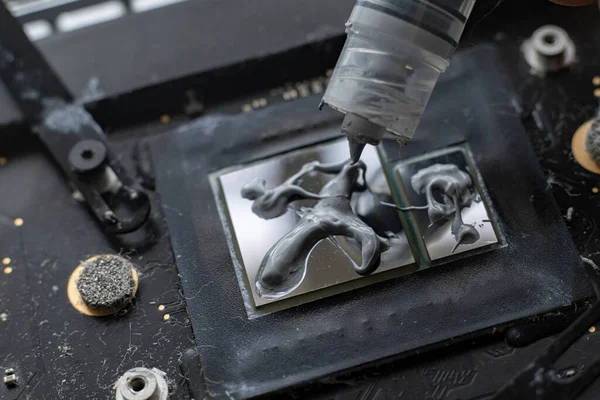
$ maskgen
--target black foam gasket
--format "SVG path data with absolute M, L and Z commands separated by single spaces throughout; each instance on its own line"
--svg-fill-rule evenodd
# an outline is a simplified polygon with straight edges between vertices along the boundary
M 584 270 L 552 196 L 548 191 L 541 171 L 518 116 L 512 107 L 510 84 L 502 77 L 495 49 L 490 46 L 479 46 L 455 56 L 452 65 L 438 84 L 418 132 L 407 146 L 399 149 L 392 141 L 383 145 L 388 162 L 398 157 L 407 157 L 463 143 L 471 149 L 506 238 L 505 247 L 403 277 L 252 319 L 248 318 L 208 175 L 212 172 L 313 144 L 339 135 L 340 117 L 331 111 L 315 111 L 320 99 L 311 97 L 275 105 L 253 113 L 230 116 L 210 116 L 179 128 L 176 132 L 153 139 L 151 146 L 157 174 L 157 187 L 161 197 L 202 364 L 203 377 L 190 379 L 204 379 L 209 394 L 216 398 L 245 398 L 304 383 L 362 365 L 459 340 L 493 328 L 500 328 L 513 321 L 554 310 L 591 295 Z

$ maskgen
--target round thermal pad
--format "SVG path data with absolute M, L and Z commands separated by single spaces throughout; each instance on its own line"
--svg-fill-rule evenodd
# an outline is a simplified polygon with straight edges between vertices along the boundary
M 589 120 L 578 128 L 572 140 L 572 148 L 573 154 L 576 160 L 582 167 L 591 172 L 598 174 L 600 174 L 600 164 L 594 161 L 588 149 L 588 137 L 594 120 Z M 596 149 L 596 155 L 600 152 Z
M 131 263 L 122 257 L 114 255 L 101 255 L 90 258 L 79 265 L 72 274 L 69 280 L 67 292 L 70 302 L 81 313 L 92 316 L 103 316 L 113 314 L 124 308 L 129 303 L 136 293 L 139 281 L 137 272 Z

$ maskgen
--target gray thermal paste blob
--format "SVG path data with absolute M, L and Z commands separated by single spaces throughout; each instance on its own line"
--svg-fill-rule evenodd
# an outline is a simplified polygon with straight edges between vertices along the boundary
M 84 268 L 76 284 L 82 299 L 89 307 L 100 310 L 106 310 L 117 309 L 121 307 L 131 299 L 135 289 L 131 264 L 124 258 L 114 255 L 102 255 L 84 263 Z
M 434 164 L 417 172 L 411 179 L 411 184 L 415 192 L 427 195 L 428 214 L 431 224 L 445 221 L 452 217 L 451 233 L 455 236 L 457 243 L 452 252 L 461 244 L 472 244 L 479 240 L 480 235 L 475 227 L 464 223 L 461 214 L 461 209 L 470 206 L 475 194 L 471 189 L 473 184 L 471 177 L 465 172 L 460 170 L 455 164 Z M 437 200 L 434 195 L 435 190 L 443 192 L 442 201 Z
M 295 227 L 277 241 L 263 258 L 255 283 L 256 288 L 260 296 L 266 298 L 275 298 L 290 292 L 300 283 L 306 266 L 305 262 L 312 248 L 321 240 L 335 236 L 347 236 L 357 241 L 361 249 L 362 261 L 361 266 L 355 266 L 356 272 L 361 275 L 368 275 L 375 271 L 380 263 L 381 252 L 387 250 L 387 246 L 381 243 L 381 239 L 370 226 L 363 221 L 353 212 L 350 202 L 353 192 L 365 190 L 364 179 L 366 172 L 366 165 L 360 161 L 354 164 L 346 160 L 341 162 L 330 164 L 322 164 L 318 162 L 306 163 L 299 171 L 276 188 L 264 190 L 264 180 L 255 180 L 242 189 L 242 197 L 254 200 L 252 209 L 254 213 L 267 219 L 283 205 L 299 199 L 313 198 L 318 200 L 314 207 L 304 211 Z M 303 190 L 297 184 L 304 176 L 313 172 L 320 172 L 335 175 L 317 194 Z

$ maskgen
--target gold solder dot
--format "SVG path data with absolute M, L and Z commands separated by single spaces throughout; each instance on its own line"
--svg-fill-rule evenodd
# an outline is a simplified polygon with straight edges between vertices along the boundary
M 16 218 L 14 221 L 14 225 L 18 227 L 22 226 L 24 222 L 25 221 L 21 218 Z
M 593 91 L 595 97 L 600 97 L 600 88 L 596 89 L 595 88 L 594 93 Z
M 4 273 L 7 274 L 11 274 L 13 272 L 13 268 L 9 266 L 4 268 Z
M 592 190 L 593 193 L 596 194 L 600 192 L 600 189 L 596 188 L 598 187 L 593 187 Z
M 164 320 L 166 321 L 170 319 L 170 314 L 166 314 L 164 315 L 163 316 L 163 320 Z
M 164 114 L 160 117 L 160 121 L 162 124 L 166 124 L 170 122 L 171 121 L 171 117 L 169 115 L 165 114 Z
M 594 333 L 596 330 L 595 326 L 591 326 L 588 330 L 590 333 Z
M 11 261 L 12 260 L 8 257 L 6 257 L 2 259 L 2 264 L 7 265 L 9 265 Z
M 600 86 L 600 76 L 595 76 L 592 81 L 595 86 Z
M 159 305 L 158 310 L 161 311 L 165 310 L 166 307 L 163 305 Z
M 7 161 L 6 157 L 0 157 L 0 166 L 2 166 L 6 164 L 7 162 Z

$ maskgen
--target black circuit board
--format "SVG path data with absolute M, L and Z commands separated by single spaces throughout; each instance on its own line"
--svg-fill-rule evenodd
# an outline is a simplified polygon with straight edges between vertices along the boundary
M 77 199 L 49 155 L 21 122 L 0 127 L 1 138 L 0 155 L 0 258 L 3 262 L 0 277 L 0 369 L 15 368 L 20 384 L 14 389 L 0 383 L 0 399 L 114 399 L 113 384 L 126 370 L 135 367 L 157 367 L 167 374 L 173 399 L 191 399 L 191 390 L 181 366 L 182 354 L 195 344 L 185 301 L 196 294 L 182 291 L 159 194 L 152 194 L 154 231 L 143 242 L 131 235 L 113 241 L 104 235 Z M 566 9 L 536 0 L 525 6 L 515 1 L 483 2 L 465 31 L 462 47 L 488 41 L 498 45 L 504 61 L 501 69 L 509 75 L 518 93 L 515 103 L 547 178 L 547 190 L 553 193 L 580 254 L 600 264 L 599 205 L 600 176 L 585 171 L 573 160 L 570 145 L 575 129 L 595 115 L 598 105 L 593 77 L 600 75 L 600 35 L 595 31 L 600 15 L 598 8 Z M 367 371 L 352 372 L 285 395 L 297 398 L 352 399 L 486 399 L 540 353 L 552 339 L 544 339 L 522 349 L 506 345 L 504 335 L 500 333 L 388 364 L 370 367 Z M 227 87 L 227 95 L 201 98 L 205 105 L 189 112 L 189 98 L 181 94 L 190 89 L 201 91 L 204 80 L 154 86 L 162 98 L 173 89 L 173 103 L 161 110 L 155 103 L 147 115 L 137 112 L 144 108 L 143 97 L 134 93 L 136 118 L 129 118 L 116 109 L 129 101 L 127 94 L 113 101 L 99 102 L 94 115 L 109 132 L 112 146 L 124 164 L 133 170 L 132 150 L 141 138 L 166 133 L 198 114 L 251 112 L 272 104 L 322 92 L 343 40 L 341 33 L 298 53 L 315 57 L 303 59 L 309 72 L 293 71 L 290 53 L 260 65 L 260 72 L 270 77 L 248 86 Z M 82 260 L 105 252 L 126 255 L 141 273 L 140 289 L 133 304 L 113 318 L 92 318 L 79 314 L 66 299 L 66 284 L 71 273 Z M 571 69 L 543 78 L 531 75 L 521 53 L 521 43 L 539 26 L 556 23 L 567 31 L 577 46 L 578 61 Z M 560 362 L 561 375 L 567 378 L 577 375 L 592 361 L 600 346 L 600 339 L 593 328 Z M 230 75 L 245 76 L 244 68 L 238 66 L 223 72 L 222 85 Z M 594 399 L 600 385 L 593 386 L 580 398 Z M 277 79 L 283 65 L 288 71 Z M 122 116 L 122 120 L 109 118 L 111 114 Z

